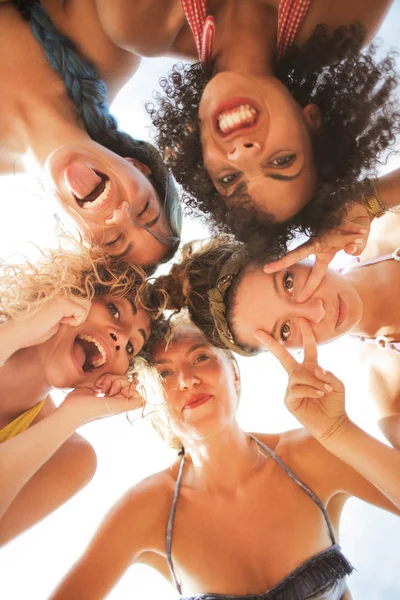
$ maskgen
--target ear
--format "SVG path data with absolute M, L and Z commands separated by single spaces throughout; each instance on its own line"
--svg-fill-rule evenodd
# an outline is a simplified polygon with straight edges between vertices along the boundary
M 147 177 L 150 177 L 152 172 L 150 168 L 148 166 L 141 162 L 133 158 L 129 157 L 124 157 L 127 162 L 128 162 L 138 169 L 141 173 Z
M 321 110 L 319 106 L 315 104 L 309 104 L 303 108 L 303 114 L 307 125 L 310 131 L 315 134 L 321 133 L 322 129 L 322 114 Z

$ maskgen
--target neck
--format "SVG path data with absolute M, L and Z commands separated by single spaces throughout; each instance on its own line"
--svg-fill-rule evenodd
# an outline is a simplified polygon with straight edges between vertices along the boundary
M 257 2 L 243 2 L 243 0 L 235 0 L 231 2 L 226 2 L 215 15 L 216 34 L 215 39 L 215 51 L 214 55 L 216 72 L 231 71 L 242 74 L 259 76 L 272 75 L 275 59 L 277 32 L 277 14 L 274 9 L 268 8 Z M 245 47 L 247 52 L 242 52 Z
M 373 336 L 376 329 L 376 312 L 375 308 L 376 294 L 375 290 L 371 286 L 371 281 L 367 270 L 359 269 L 354 269 L 345 274 L 344 276 L 351 284 L 355 289 L 361 301 L 362 307 L 362 314 L 358 323 L 352 328 L 351 333 L 356 335 L 369 337 Z
M 190 485 L 221 491 L 236 490 L 240 484 L 245 483 L 254 472 L 254 468 L 260 465 L 260 455 L 257 444 L 244 432 L 240 429 L 236 421 L 222 430 L 204 439 L 185 442 L 185 450 L 191 461 L 191 469 L 187 472 L 186 481 Z M 223 478 L 220 477 L 223 472 Z
M 11 415 L 19 413 L 35 404 L 44 398 L 49 391 L 51 387 L 45 378 L 43 363 L 43 358 L 40 351 L 40 346 L 32 346 L 34 347 L 24 348 L 14 353 L 6 362 L 0 373 L 0 400 L 1 412 L 6 412 Z

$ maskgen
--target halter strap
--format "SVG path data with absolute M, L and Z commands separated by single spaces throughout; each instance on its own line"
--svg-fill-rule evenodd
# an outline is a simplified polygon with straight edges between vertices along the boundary
M 197 48 L 199 60 L 207 65 L 211 62 L 214 48 L 215 30 L 215 26 L 214 17 L 206 15 L 207 0 L 180 0 L 184 12 L 188 23 L 191 29 Z
M 282 59 L 288 49 L 294 42 L 295 37 L 299 29 L 312 2 L 312 0 L 280 0 L 278 12 L 278 29 L 277 52 L 277 57 L 278 61 Z

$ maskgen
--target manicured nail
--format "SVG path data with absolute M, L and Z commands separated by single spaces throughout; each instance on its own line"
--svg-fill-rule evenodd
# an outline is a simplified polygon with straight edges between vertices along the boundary
M 321 368 L 322 367 L 318 367 L 315 369 L 315 373 L 317 376 L 322 373 L 324 375 L 326 375 L 327 371 Z
M 355 241 L 356 244 L 360 244 L 364 242 L 364 239 L 362 238 L 357 238 Z
M 355 254 L 357 251 L 357 246 L 353 246 L 352 251 L 351 249 L 350 254 Z
M 368 229 L 362 229 L 361 228 L 360 233 L 364 235 L 368 235 Z
M 317 394 L 322 397 L 323 395 L 324 397 L 324 392 L 319 390 L 318 389 Z
M 331 392 L 333 389 L 331 385 L 327 384 L 325 384 L 324 387 L 325 390 L 329 392 Z

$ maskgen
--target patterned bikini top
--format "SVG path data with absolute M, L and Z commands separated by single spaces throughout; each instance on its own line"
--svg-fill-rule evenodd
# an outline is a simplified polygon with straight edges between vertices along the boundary
M 180 0 L 182 7 L 196 43 L 198 52 L 199 60 L 205 63 L 210 63 L 212 59 L 215 34 L 215 29 L 214 18 L 211 16 L 207 16 L 207 0 Z M 277 60 L 281 60 L 284 56 L 289 47 L 293 44 L 297 33 L 313 0 L 280 0 L 278 12 Z
M 322 512 L 325 519 L 332 545 L 308 559 L 291 572 L 272 588 L 261 594 L 239 595 L 229 595 L 213 593 L 203 593 L 190 596 L 181 596 L 181 600 L 322 600 L 341 600 L 347 588 L 345 577 L 352 572 L 353 568 L 342 553 L 340 547 L 336 542 L 331 522 L 324 506 L 321 501 L 281 460 L 273 451 L 251 434 L 250 436 L 260 448 L 276 461 L 294 482 L 315 502 Z M 182 595 L 182 589 L 172 561 L 172 547 L 173 529 L 178 499 L 185 461 L 185 456 L 183 456 L 178 475 L 166 533 L 166 552 L 167 560 L 172 577 L 178 593 Z
M 350 265 L 341 270 L 342 274 L 355 269 L 385 261 L 390 260 L 400 261 L 400 248 L 396 248 L 392 253 L 380 256 L 370 260 L 362 261 L 357 257 L 355 259 Z M 389 341 L 386 336 L 379 336 L 375 338 L 369 338 L 362 336 L 354 336 L 363 342 L 376 345 L 381 348 L 385 349 L 390 349 L 396 352 L 400 352 L 400 341 Z

